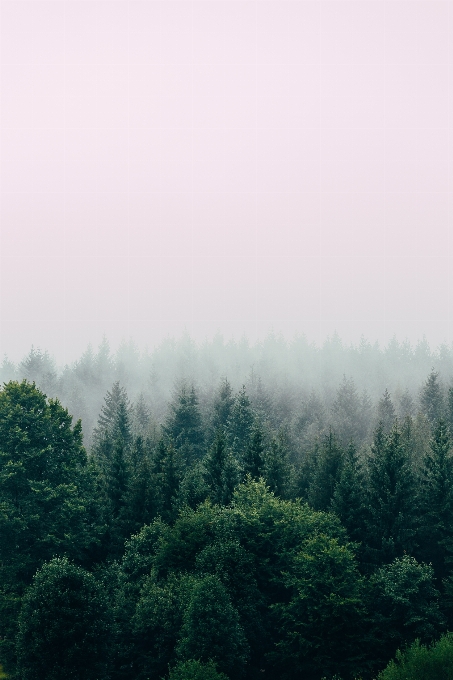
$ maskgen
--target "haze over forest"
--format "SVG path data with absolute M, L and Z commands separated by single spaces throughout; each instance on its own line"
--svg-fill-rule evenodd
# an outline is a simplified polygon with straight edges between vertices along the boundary
M 49 351 L 63 366 L 80 356 L 90 341 L 97 346 L 105 333 L 115 349 L 124 337 L 151 349 L 166 337 L 187 332 L 199 342 L 220 332 L 227 338 L 263 339 L 271 329 L 291 339 L 296 332 L 321 345 L 336 330 L 344 342 L 359 342 L 362 335 L 385 346 L 394 335 L 415 345 L 425 335 L 433 347 L 452 340 L 451 141 L 450 129 L 452 10 L 451 1 L 279 1 L 1 0 L 1 208 L 0 351 L 17 363 L 33 345 Z

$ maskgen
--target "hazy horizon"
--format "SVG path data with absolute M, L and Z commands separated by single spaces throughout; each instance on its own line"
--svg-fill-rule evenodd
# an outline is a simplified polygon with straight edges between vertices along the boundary
M 393 337 L 416 344 L 424 335 L 432 347 L 453 342 L 451 213 L 452 196 L 450 114 L 453 19 L 452 2 L 445 0 L 306 0 L 298 2 L 279 0 L 0 0 L 1 82 L 0 353 L 18 362 L 33 346 L 47 350 L 62 364 L 76 360 L 90 342 L 97 347 L 104 333 L 114 347 L 132 337 L 141 349 L 186 331 L 198 342 L 219 332 L 227 339 L 247 336 L 252 343 L 272 330 L 290 339 L 297 333 L 318 344 L 336 331 L 344 343 L 360 343 L 360 337 L 385 345 Z

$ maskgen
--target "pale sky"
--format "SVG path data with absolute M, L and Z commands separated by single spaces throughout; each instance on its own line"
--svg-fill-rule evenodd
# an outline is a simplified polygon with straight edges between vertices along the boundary
M 453 2 L 430 0 L 194 0 L 0 0 L 1 113 L 0 352 L 17 361 L 34 344 L 53 353 L 61 363 L 75 359 L 90 341 L 97 345 L 104 332 L 113 345 L 132 336 L 141 347 L 187 329 L 196 340 L 215 335 L 261 337 L 271 329 L 291 337 L 296 331 L 319 343 L 335 329 L 344 340 L 356 342 L 361 336 L 384 343 L 394 334 L 415 342 L 424 334 L 433 345 L 453 341 L 451 208 L 453 195 L 451 113 L 453 66 Z

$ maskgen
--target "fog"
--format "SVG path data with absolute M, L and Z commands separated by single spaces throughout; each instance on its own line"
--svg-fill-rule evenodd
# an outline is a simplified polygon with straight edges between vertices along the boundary
M 450 121 L 452 9 L 449 1 L 250 1 L 1 0 L 1 207 L 0 352 L 18 363 L 33 345 L 49 351 L 61 365 L 77 360 L 90 342 L 97 347 L 105 333 L 115 350 L 124 338 L 152 351 L 166 338 L 189 334 L 196 342 L 213 341 L 218 332 L 237 343 L 244 334 L 252 344 L 263 340 L 271 330 L 291 341 L 297 333 L 320 346 L 336 331 L 345 343 L 359 343 L 361 335 L 384 346 L 394 335 L 415 345 L 425 336 L 433 347 L 453 341 L 451 313 L 451 149 Z

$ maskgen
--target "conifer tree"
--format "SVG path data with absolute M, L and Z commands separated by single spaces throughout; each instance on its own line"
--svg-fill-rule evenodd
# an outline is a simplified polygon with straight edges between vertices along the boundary
M 250 475 L 252 479 L 258 479 L 262 474 L 264 470 L 264 453 L 265 449 L 264 442 L 264 435 L 261 423 L 257 420 L 253 425 L 250 437 L 249 442 L 244 452 L 242 459 L 243 468 L 245 475 Z
M 440 580 L 447 575 L 448 563 L 452 561 L 453 547 L 453 461 L 450 437 L 446 423 L 441 419 L 437 424 L 430 443 L 430 454 L 425 457 L 422 472 L 421 499 L 421 508 L 420 553 L 423 560 L 433 564 L 436 577 Z
M 230 419 L 233 406 L 235 401 L 232 389 L 229 381 L 225 378 L 222 382 L 217 396 L 214 402 L 211 424 L 211 428 L 212 436 L 215 437 L 220 427 L 221 428 L 226 429 Z
M 227 446 L 224 432 L 220 428 L 217 432 L 216 437 L 204 461 L 205 471 L 205 479 L 211 490 L 210 496 L 213 503 L 224 505 L 230 502 L 235 487 L 239 481 L 238 466 Z
M 384 433 L 387 434 L 391 431 L 396 417 L 395 409 L 389 393 L 387 389 L 386 389 L 382 398 L 379 400 L 377 412 L 377 422 L 382 424 Z
M 282 436 L 278 438 L 273 437 L 271 441 L 270 446 L 267 450 L 265 456 L 263 475 L 267 485 L 274 494 L 281 498 L 288 498 L 290 493 L 291 473 L 292 471 L 288 455 L 288 451 Z
M 411 553 L 415 545 L 415 529 L 418 516 L 416 486 L 410 460 L 401 440 L 401 433 L 397 422 L 388 436 L 384 434 L 382 424 L 376 428 L 369 465 L 368 484 L 366 489 L 367 499 L 367 519 L 366 536 L 367 552 L 370 562 L 379 565 L 390 561 L 396 557 L 402 556 L 406 552 Z
M 355 445 L 351 442 L 344 454 L 339 478 L 334 490 L 331 502 L 331 508 L 337 515 L 346 529 L 351 540 L 360 544 L 364 537 L 366 516 L 364 471 L 358 456 Z
M 188 388 L 185 382 L 170 405 L 170 411 L 168 415 L 163 429 L 165 436 L 173 442 L 174 446 L 181 456 L 185 464 L 189 466 L 202 458 L 204 447 L 204 434 L 198 402 L 198 398 L 194 387 Z
M 317 459 L 314 462 L 314 467 L 307 494 L 310 505 L 317 510 L 328 510 L 338 481 L 340 476 L 343 456 L 343 450 L 331 428 L 329 434 L 325 436 L 319 448 Z
M 254 421 L 254 415 L 249 398 L 244 385 L 236 396 L 234 404 L 232 408 L 231 415 L 228 425 L 228 440 L 234 453 L 239 457 L 243 454 L 248 445 Z
M 439 377 L 436 371 L 432 370 L 423 387 L 420 400 L 422 411 L 426 416 L 431 424 L 432 428 L 444 415 L 444 400 L 442 388 L 439 381 Z

